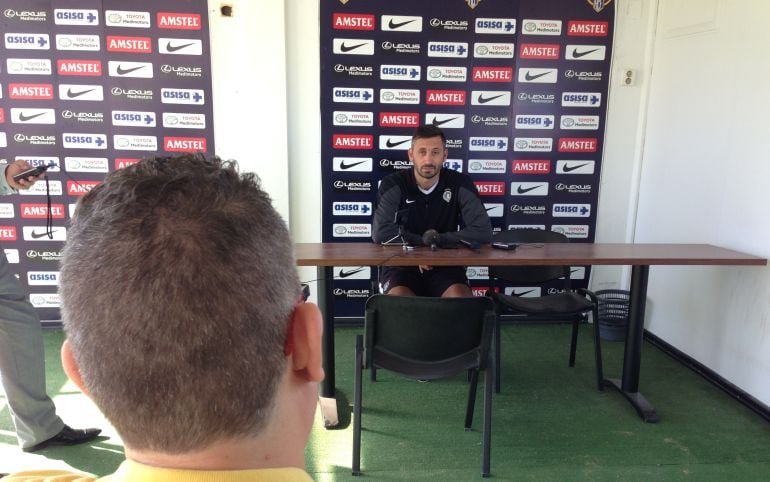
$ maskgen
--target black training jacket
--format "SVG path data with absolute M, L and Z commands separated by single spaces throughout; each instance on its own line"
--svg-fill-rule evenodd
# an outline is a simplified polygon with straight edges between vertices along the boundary
M 382 180 L 379 190 L 373 224 L 373 240 L 378 243 L 389 241 L 398 235 L 398 227 L 395 221 L 396 212 L 400 210 L 408 210 L 405 238 L 408 243 L 417 245 L 422 244 L 422 235 L 430 228 L 442 233 L 441 243 L 452 243 L 460 239 L 488 244 L 491 240 L 492 232 L 491 223 L 475 186 L 468 176 L 449 169 L 444 168 L 440 171 L 438 185 L 430 194 L 426 195 L 419 190 L 414 175 L 413 169 L 403 170 L 389 175 Z

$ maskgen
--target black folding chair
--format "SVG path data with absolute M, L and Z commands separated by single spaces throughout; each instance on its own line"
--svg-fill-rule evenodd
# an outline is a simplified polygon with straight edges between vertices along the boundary
M 530 323 L 567 321 L 572 323 L 571 345 L 568 366 L 574 367 L 579 324 L 587 322 L 588 313 L 593 313 L 594 329 L 594 345 L 597 389 L 603 390 L 603 375 L 601 355 L 601 346 L 598 325 L 597 298 L 591 291 L 584 289 L 573 290 L 570 281 L 571 266 L 489 266 L 490 291 L 486 294 L 495 301 L 498 318 L 496 322 L 494 351 L 496 367 L 495 390 L 499 393 L 501 383 L 500 360 L 500 322 L 506 320 L 510 320 Z M 534 229 L 516 229 L 498 233 L 493 238 L 493 242 L 503 242 L 524 244 L 559 243 L 569 242 L 569 238 L 562 234 L 550 231 Z M 529 297 L 507 295 L 503 293 L 503 285 L 507 283 L 522 286 L 539 285 L 554 280 L 561 280 L 561 292 L 547 296 Z M 518 249 L 527 249 L 526 245 Z
M 495 322 L 494 306 L 490 298 L 440 298 L 376 295 L 369 298 L 366 304 L 365 335 L 357 335 L 356 342 L 354 405 L 354 432 L 352 474 L 360 476 L 362 390 L 362 369 L 370 368 L 372 381 L 376 380 L 376 369 L 382 368 L 412 379 L 431 380 L 450 377 L 469 371 L 470 385 L 466 408 L 465 431 L 471 431 L 479 373 L 483 369 L 485 373 L 485 385 L 482 444 L 483 448 L 482 475 L 488 478 L 490 471 L 492 377 L 493 364 L 488 364 L 491 343 Z

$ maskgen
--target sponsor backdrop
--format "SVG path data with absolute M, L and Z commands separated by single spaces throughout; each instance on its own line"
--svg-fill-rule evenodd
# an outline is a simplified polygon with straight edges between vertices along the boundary
M 190 151 L 214 152 L 213 140 L 207 6 L 204 0 L 125 1 L 71 0 L 4 0 L 0 16 L 3 44 L 0 53 L 0 157 L 4 163 L 23 158 L 34 166 L 55 164 L 48 172 L 48 180 L 19 195 L 0 197 L 0 244 L 43 320 L 59 319 L 57 290 L 61 252 L 68 224 L 78 198 L 103 180 L 105 174 L 149 156 Z M 46 229 L 48 214 L 52 219 L 52 230 Z
M 593 242 L 603 143 L 615 8 L 610 0 L 423 0 L 324 0 L 321 4 L 321 109 L 322 123 L 323 241 L 328 242 L 371 242 L 371 223 L 379 179 L 395 170 L 411 168 L 407 153 L 413 129 L 420 124 L 436 124 L 447 133 L 449 153 L 445 166 L 468 174 L 476 185 L 496 230 L 530 227 L 563 232 L 574 242 Z M 339 317 L 360 317 L 377 269 L 366 267 L 334 267 L 335 314 Z M 486 267 L 467 268 L 475 294 L 483 293 L 487 286 Z M 538 297 L 554 287 L 516 288 L 515 294 Z M 588 267 L 573 267 L 577 286 L 588 284 Z

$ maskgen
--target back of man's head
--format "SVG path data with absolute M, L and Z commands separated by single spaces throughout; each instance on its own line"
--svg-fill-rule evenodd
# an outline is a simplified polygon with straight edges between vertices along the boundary
M 69 231 L 61 271 L 60 293 L 65 330 L 86 389 L 128 445 L 137 450 L 183 453 L 198 450 L 217 440 L 255 436 L 264 428 L 272 412 L 276 387 L 287 366 L 284 350 L 291 313 L 300 292 L 287 228 L 252 174 L 239 174 L 231 163 L 192 154 L 174 158 L 153 158 L 112 173 L 81 200 Z

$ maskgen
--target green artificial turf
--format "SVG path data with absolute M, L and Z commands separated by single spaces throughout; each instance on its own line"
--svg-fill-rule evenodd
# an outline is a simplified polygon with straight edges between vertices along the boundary
M 647 480 L 770 481 L 770 424 L 689 370 L 645 342 L 643 349 L 640 390 L 656 408 L 661 420 L 658 424 L 643 423 L 623 397 L 613 390 L 597 391 L 594 383 L 591 326 L 581 326 L 576 367 L 568 368 L 569 325 L 503 326 L 502 391 L 493 398 L 491 479 L 532 481 L 553 480 Z M 336 430 L 325 430 L 318 415 L 307 447 L 306 468 L 317 481 L 356 480 L 411 480 L 460 481 L 481 479 L 481 415 L 483 391 L 480 385 L 473 431 L 464 432 L 463 419 L 468 385 L 464 376 L 421 384 L 380 370 L 375 384 L 364 374 L 363 395 L 362 478 L 351 477 L 353 364 L 354 335 L 362 330 L 344 327 L 336 331 L 337 386 L 341 423 Z M 123 458 L 121 441 L 93 405 L 64 378 L 57 355 L 63 336 L 59 331 L 45 332 L 48 388 L 64 420 L 72 425 L 104 427 L 106 436 L 95 443 L 25 454 L 17 449 L 5 399 L 0 395 L 0 473 L 32 467 L 70 467 L 97 474 L 113 472 Z M 623 343 L 604 342 L 605 376 L 620 376 Z

